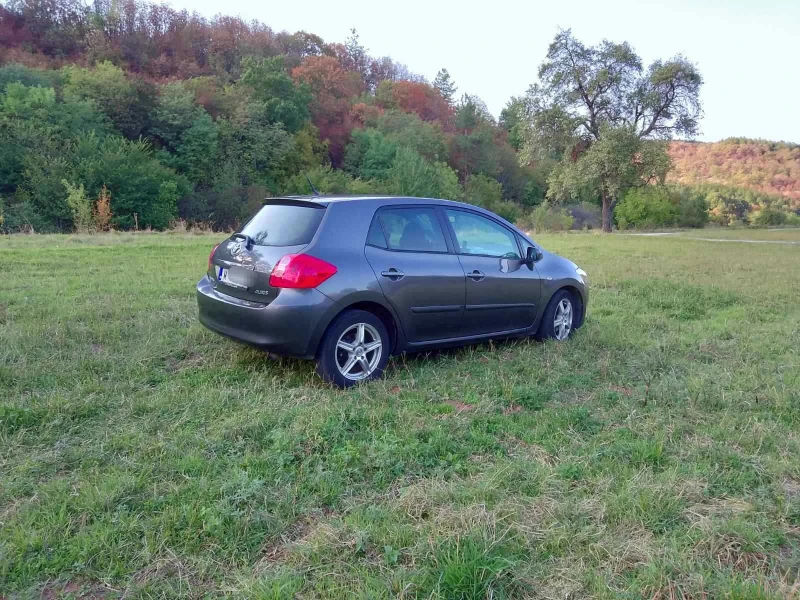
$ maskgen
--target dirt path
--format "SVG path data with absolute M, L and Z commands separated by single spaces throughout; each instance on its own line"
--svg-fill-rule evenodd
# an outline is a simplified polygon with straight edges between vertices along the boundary
M 715 242 L 740 242 L 745 243 L 768 244 L 800 245 L 800 241 L 774 240 L 760 240 L 738 239 L 703 238 L 693 237 L 687 237 L 683 239 L 686 239 Z
M 702 241 L 715 242 L 745 243 L 764 244 L 800 245 L 800 241 L 774 240 L 754 240 L 748 239 L 718 238 L 712 238 L 688 236 L 679 236 L 679 232 L 656 232 L 654 233 L 637 233 L 622 234 L 620 235 L 651 237 L 678 236 L 682 239 Z

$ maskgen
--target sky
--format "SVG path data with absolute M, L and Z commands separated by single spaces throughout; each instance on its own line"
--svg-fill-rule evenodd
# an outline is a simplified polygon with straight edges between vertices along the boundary
M 537 71 L 558 28 L 570 29 L 584 44 L 594 44 L 604 39 L 629 42 L 645 63 L 682 54 L 697 64 L 705 80 L 701 95 L 704 112 L 699 140 L 715 141 L 729 137 L 747 137 L 800 143 L 800 0 L 641 0 L 637 2 L 618 0 L 526 2 L 509 0 L 446 2 L 431 0 L 406 0 L 389 4 L 368 0 L 258 2 L 254 0 L 172 0 L 172 7 L 195 10 L 209 17 L 220 12 L 262 21 L 276 31 L 307 31 L 321 36 L 326 42 L 343 42 L 352 28 L 357 28 L 362 43 L 372 56 L 389 56 L 432 81 L 440 67 L 447 68 L 460 91 L 480 96 L 496 117 L 512 96 L 521 95 L 536 78 Z

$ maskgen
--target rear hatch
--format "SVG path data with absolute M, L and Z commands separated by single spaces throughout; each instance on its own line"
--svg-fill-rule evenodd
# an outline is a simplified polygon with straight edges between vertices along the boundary
M 218 292 L 245 300 L 268 304 L 278 296 L 281 290 L 269 285 L 270 276 L 276 263 L 285 255 L 300 253 L 312 240 L 325 213 L 326 205 L 302 200 L 272 200 L 267 202 L 253 218 L 237 232 L 218 246 L 212 257 L 209 273 Z

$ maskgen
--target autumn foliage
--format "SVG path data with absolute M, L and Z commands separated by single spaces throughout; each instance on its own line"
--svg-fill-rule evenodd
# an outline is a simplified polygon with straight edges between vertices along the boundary
M 112 213 L 111 208 L 111 197 L 106 186 L 103 185 L 95 203 L 93 211 L 93 217 L 95 229 L 98 231 L 106 231 L 110 229 Z
M 329 56 L 313 56 L 306 59 L 292 71 L 292 77 L 296 82 L 307 85 L 311 90 L 313 97 L 311 104 L 312 121 L 319 131 L 322 139 L 329 142 L 329 150 L 332 162 L 336 165 L 340 164 L 346 142 L 353 127 L 350 111 L 352 98 L 360 92 L 362 84 L 356 73 L 345 70 L 337 59 Z
M 165 228 L 177 218 L 225 229 L 236 227 L 251 215 L 265 197 L 309 192 L 308 179 L 322 192 L 419 194 L 465 201 L 484 206 L 513 221 L 544 202 L 554 166 L 564 153 L 565 141 L 553 134 L 560 115 L 534 128 L 531 110 L 537 105 L 521 97 L 512 99 L 497 120 L 477 95 L 461 92 L 445 68 L 431 82 L 388 56 L 370 56 L 354 29 L 344 43 L 329 43 L 313 33 L 276 31 L 262 22 L 221 15 L 211 18 L 143 0 L 12 0 L 0 6 L 0 210 L 2 231 L 62 231 L 94 229 Z M 715 144 L 673 143 L 670 151 L 675 167 L 671 180 L 695 186 L 724 183 L 737 189 L 698 189 L 688 195 L 674 192 L 675 215 L 705 210 L 716 223 L 767 222 L 788 218 L 786 198 L 800 211 L 800 150 L 795 146 L 738 140 Z M 629 222 L 637 227 L 638 209 L 659 205 L 660 198 L 630 200 Z M 590 189 L 580 189 L 564 202 L 600 203 Z M 538 152 L 525 152 L 532 139 L 541 141 Z M 779 194 L 781 202 L 759 196 L 755 193 Z
M 795 209 L 800 209 L 800 145 L 736 138 L 714 143 L 674 142 L 668 148 L 673 167 L 668 180 L 686 185 L 709 184 L 721 184 L 749 189 L 786 198 Z
M 427 83 L 408 81 L 400 81 L 391 83 L 387 82 L 391 90 L 391 103 L 385 103 L 383 108 L 397 108 L 403 111 L 416 114 L 424 121 L 436 121 L 444 125 L 450 125 L 454 114 L 453 109 L 437 90 Z

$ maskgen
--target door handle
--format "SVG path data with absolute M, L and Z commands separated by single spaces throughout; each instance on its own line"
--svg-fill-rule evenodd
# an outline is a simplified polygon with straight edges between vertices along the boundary
M 470 273 L 467 274 L 467 277 L 477 282 L 480 281 L 485 278 L 485 274 L 484 273 L 477 270 L 475 270 Z
M 389 269 L 381 272 L 381 275 L 393 281 L 398 281 L 404 277 L 404 273 L 400 270 L 393 268 Z

